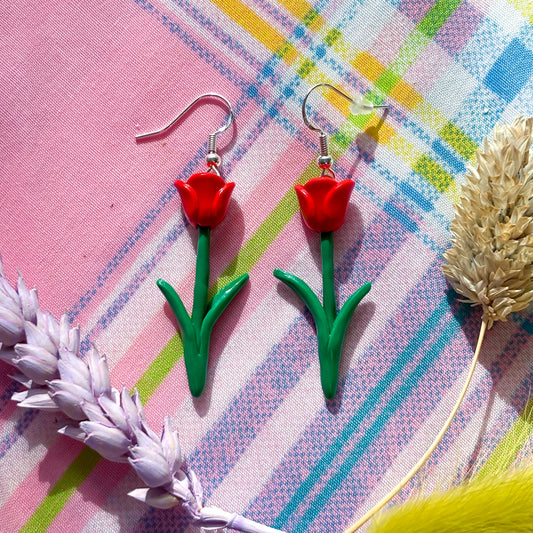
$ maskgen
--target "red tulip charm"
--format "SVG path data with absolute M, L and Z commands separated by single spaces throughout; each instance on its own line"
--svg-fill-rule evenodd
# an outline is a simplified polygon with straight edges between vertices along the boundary
M 190 390 L 193 396 L 198 397 L 202 394 L 206 382 L 210 343 L 212 330 L 218 319 L 247 281 L 249 276 L 246 272 L 235 278 L 210 298 L 209 292 L 210 284 L 210 237 L 211 229 L 221 223 L 226 214 L 234 183 L 225 183 L 218 170 L 221 159 L 216 150 L 217 135 L 226 131 L 233 122 L 234 114 L 230 103 L 225 97 L 215 93 L 207 93 L 198 97 L 190 104 L 168 125 L 156 131 L 137 135 L 137 140 L 158 136 L 172 128 L 188 111 L 204 98 L 219 99 L 226 105 L 229 111 L 228 118 L 225 125 L 209 135 L 206 160 L 209 171 L 194 174 L 185 182 L 178 180 L 174 183 L 180 194 L 185 213 L 190 222 L 198 229 L 197 254 L 192 313 L 190 315 L 179 296 L 171 285 L 163 279 L 157 280 L 157 285 L 167 300 L 179 324 L 182 334 L 183 354 Z
M 335 231 L 341 227 L 345 218 L 349 198 L 354 186 L 354 182 L 348 179 L 337 182 L 334 178 L 326 176 L 313 178 L 304 185 L 296 185 L 295 188 L 302 212 L 303 217 L 308 227 L 317 232 L 324 232 Z
M 295 188 L 305 223 L 311 229 L 320 233 L 322 264 L 323 290 L 323 302 L 321 303 L 310 287 L 299 277 L 278 269 L 274 269 L 274 275 L 294 291 L 304 302 L 313 316 L 317 330 L 319 359 L 322 388 L 326 398 L 331 399 L 336 395 L 342 347 L 349 322 L 356 308 L 362 299 L 371 289 L 371 283 L 364 283 L 355 293 L 350 296 L 339 311 L 337 305 L 334 280 L 333 241 L 333 232 L 340 228 L 344 222 L 350 196 L 355 184 L 349 179 L 337 181 L 328 161 L 329 156 L 320 156 L 319 165 L 323 172 L 322 176 L 310 180 L 304 185 L 296 185 Z
M 225 217 L 234 183 L 225 183 L 218 172 L 207 172 L 195 173 L 185 182 L 177 180 L 175 184 L 180 194 L 184 210 L 189 221 L 198 228 L 197 260 L 192 313 L 188 314 L 179 296 L 169 283 L 161 279 L 156 282 L 172 308 L 182 331 L 185 364 L 191 393 L 196 397 L 202 394 L 206 381 L 211 331 L 218 318 L 248 280 L 248 274 L 243 274 L 223 287 L 213 298 L 209 299 L 209 281 L 210 273 L 209 258 L 210 236 L 211 229 L 219 224 Z M 216 168 L 216 164 L 208 160 L 208 165 Z
M 215 227 L 223 220 L 226 214 L 232 190 L 235 185 L 233 182 L 227 184 L 218 174 L 211 172 L 203 172 L 192 175 L 186 182 L 178 180 L 174 182 L 179 192 L 182 200 L 184 210 L 188 219 L 194 226 Z
M 302 105 L 302 118 L 308 128 L 319 133 L 320 153 L 317 162 L 322 172 L 321 177 L 311 179 L 304 185 L 296 185 L 295 188 L 305 223 L 311 229 L 320 233 L 322 265 L 323 291 L 323 303 L 303 280 L 296 276 L 278 269 L 274 269 L 274 275 L 294 291 L 297 296 L 303 301 L 313 316 L 317 331 L 321 381 L 324 394 L 328 399 L 332 399 L 336 393 L 342 347 L 349 322 L 356 308 L 362 299 L 370 290 L 371 284 L 367 282 L 348 298 L 339 311 L 335 293 L 333 251 L 333 232 L 340 228 L 344 222 L 349 199 L 355 183 L 348 179 L 337 182 L 331 166 L 332 158 L 329 152 L 327 136 L 323 129 L 310 122 L 306 109 L 308 98 L 315 89 L 326 87 L 352 103 L 351 112 L 357 114 L 366 113 L 373 106 L 362 97 L 353 98 L 338 88 L 326 82 L 315 84 L 305 95 Z

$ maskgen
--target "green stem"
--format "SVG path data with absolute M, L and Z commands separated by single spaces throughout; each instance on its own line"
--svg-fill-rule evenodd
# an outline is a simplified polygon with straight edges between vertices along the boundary
M 210 235 L 210 227 L 198 226 L 198 240 L 196 270 L 196 276 L 194 289 L 193 306 L 191 319 L 195 329 L 198 347 L 200 344 L 200 335 L 202 323 L 207 311 L 209 283 L 210 267 L 209 255 Z
M 333 231 L 320 233 L 321 243 L 322 272 L 323 284 L 323 306 L 328 322 L 330 332 L 337 315 L 337 308 L 335 292 L 334 277 L 333 248 Z

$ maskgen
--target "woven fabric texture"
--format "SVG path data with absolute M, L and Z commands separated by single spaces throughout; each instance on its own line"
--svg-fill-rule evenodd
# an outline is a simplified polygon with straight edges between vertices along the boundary
M 480 312 L 460 303 L 440 272 L 442 252 L 450 245 L 449 225 L 465 171 L 481 142 L 497 123 L 510 122 L 518 114 L 533 114 L 533 10 L 530 0 L 139 0 L 34 3 L 13 0 L 0 6 L 3 58 L 0 80 L 1 153 L 0 184 L 0 247 L 9 279 L 14 283 L 18 267 L 30 286 L 38 286 L 41 305 L 57 316 L 66 311 L 72 323 L 81 325 L 84 353 L 93 342 L 108 358 L 114 387 L 139 388 L 151 427 L 159 430 L 167 414 L 179 431 L 183 451 L 202 483 L 208 503 L 292 533 L 339 533 L 388 491 L 420 457 L 448 415 L 463 384 L 479 328 Z M 142 483 L 127 465 L 110 463 L 76 442 L 58 434 L 55 415 L 17 409 L 9 397 L 17 390 L 9 365 L 0 363 L 0 532 L 193 532 L 179 509 L 156 511 L 126 496 Z M 235 125 L 219 137 L 223 177 L 236 183 L 225 221 L 211 232 L 211 275 L 218 288 L 247 271 L 251 279 L 214 328 L 206 392 L 194 401 L 188 391 L 178 326 L 155 283 L 160 276 L 173 285 L 191 310 L 197 230 L 186 221 L 173 181 L 204 170 L 208 135 L 224 122 L 227 110 L 211 101 L 198 106 L 165 138 L 137 144 L 133 136 L 165 125 L 196 97 L 205 92 L 223 93 L 235 107 Z M 293 185 L 317 176 L 318 136 L 302 123 L 301 103 L 312 84 L 330 82 L 352 94 L 361 93 L 390 107 L 366 116 L 349 116 L 347 103 L 326 91 L 314 93 L 308 105 L 312 119 L 328 132 L 337 177 L 356 181 L 344 225 L 335 234 L 335 276 L 339 305 L 367 280 L 373 289 L 356 310 L 345 340 L 337 399 L 325 402 L 320 386 L 316 338 L 312 318 L 300 301 L 271 274 L 276 267 L 299 275 L 320 295 L 321 287 L 319 237 L 303 225 Z M 421 475 L 400 494 L 404 498 L 423 481 L 425 489 L 455 482 L 492 453 L 514 455 L 530 441 L 527 403 L 532 387 L 533 320 L 526 311 L 489 331 L 473 382 L 455 421 Z

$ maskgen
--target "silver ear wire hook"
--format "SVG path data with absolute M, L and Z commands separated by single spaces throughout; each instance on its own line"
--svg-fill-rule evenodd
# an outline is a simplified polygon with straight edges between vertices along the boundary
M 209 135 L 208 145 L 207 162 L 210 166 L 214 164 L 215 170 L 220 161 L 220 157 L 216 151 L 216 136 L 221 133 L 227 130 L 234 120 L 234 113 L 231 104 L 226 98 L 219 94 L 215 93 L 206 93 L 199 96 L 194 100 L 167 125 L 160 129 L 150 132 L 136 135 L 135 138 L 138 141 L 154 136 L 157 136 L 167 132 L 193 107 L 203 98 L 217 98 L 221 100 L 227 105 L 229 112 L 227 122 L 220 128 Z
M 325 168 L 332 164 L 332 158 L 329 153 L 328 141 L 326 133 L 319 127 L 312 124 L 307 117 L 306 108 L 307 101 L 312 92 L 316 89 L 322 87 L 327 87 L 346 99 L 351 103 L 350 110 L 355 114 L 362 114 L 369 113 L 375 108 L 386 108 L 386 105 L 375 105 L 360 94 L 354 98 L 346 94 L 336 87 L 328 83 L 320 83 L 313 86 L 307 93 L 302 103 L 302 117 L 306 126 L 312 130 L 319 132 L 320 148 L 320 155 L 318 159 L 318 164 L 323 170 L 323 175 L 325 172 Z

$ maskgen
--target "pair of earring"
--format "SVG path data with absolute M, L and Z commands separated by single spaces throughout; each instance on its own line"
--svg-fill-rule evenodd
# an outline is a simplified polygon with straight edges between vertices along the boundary
M 216 322 L 226 308 L 247 282 L 249 274 L 243 274 L 220 290 L 209 300 L 209 250 L 211 229 L 218 225 L 225 217 L 234 183 L 226 183 L 220 175 L 219 167 L 221 159 L 216 150 L 216 136 L 228 129 L 235 118 L 232 107 L 227 98 L 215 93 L 208 93 L 198 97 L 163 129 L 135 136 L 138 141 L 161 135 L 167 132 L 192 108 L 203 98 L 221 99 L 229 111 L 227 122 L 219 129 L 208 136 L 207 171 L 194 174 L 185 182 L 177 180 L 175 184 L 181 197 L 183 208 L 188 219 L 198 230 L 197 258 L 192 313 L 188 313 L 180 297 L 169 283 L 162 279 L 157 280 L 157 284 L 174 312 L 182 334 L 185 365 L 191 394 L 197 398 L 202 394 L 206 381 L 211 333 Z M 273 274 L 288 286 L 301 298 L 312 314 L 316 325 L 322 389 L 327 399 L 333 398 L 336 392 L 342 347 L 348 324 L 358 304 L 370 289 L 370 283 L 366 283 L 348 299 L 338 313 L 334 284 L 333 249 L 333 232 L 343 224 L 354 182 L 348 179 L 338 182 L 332 169 L 332 158 L 329 153 L 327 135 L 322 129 L 313 125 L 307 117 L 306 107 L 309 96 L 317 88 L 328 87 L 350 102 L 350 111 L 354 114 L 370 113 L 376 106 L 360 95 L 353 98 L 328 83 L 320 83 L 311 88 L 303 100 L 302 109 L 303 121 L 310 129 L 319 133 L 321 155 L 318 159 L 321 176 L 310 180 L 304 185 L 295 186 L 303 217 L 309 228 L 320 233 L 321 245 L 323 288 L 323 304 L 304 281 L 296 276 L 276 269 Z

